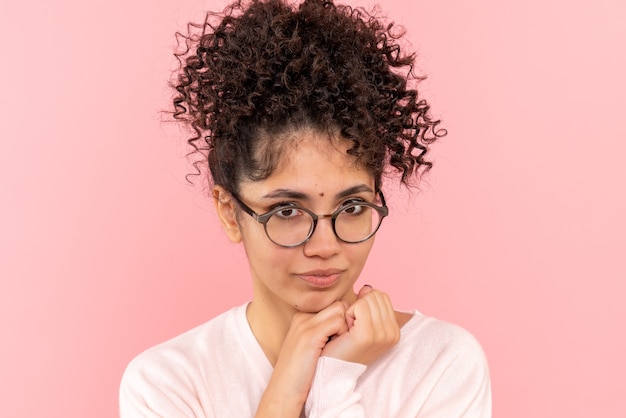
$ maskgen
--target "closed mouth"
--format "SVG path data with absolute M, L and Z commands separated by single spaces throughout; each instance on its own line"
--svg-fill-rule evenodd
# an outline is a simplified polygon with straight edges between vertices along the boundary
M 309 284 L 315 287 L 329 287 L 338 281 L 340 276 L 343 271 L 336 269 L 329 269 L 327 270 L 315 270 L 297 274 L 297 276 Z

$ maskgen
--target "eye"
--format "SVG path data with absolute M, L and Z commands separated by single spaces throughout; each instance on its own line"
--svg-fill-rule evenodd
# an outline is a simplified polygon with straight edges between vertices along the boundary
M 362 213 L 366 209 L 366 205 L 359 204 L 365 201 L 358 199 L 351 199 L 342 203 L 341 208 L 341 213 L 352 215 L 358 215 Z
M 280 207 L 276 208 L 276 211 L 273 216 L 281 220 L 287 220 L 295 218 L 302 215 L 302 211 L 298 207 L 291 205 L 287 205 Z

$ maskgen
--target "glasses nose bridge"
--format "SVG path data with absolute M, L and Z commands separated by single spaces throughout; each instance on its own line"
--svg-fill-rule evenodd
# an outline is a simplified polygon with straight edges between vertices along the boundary
M 320 220 L 327 219 L 331 222 L 330 226 L 331 226 L 332 231 L 336 238 L 339 238 L 335 229 L 335 215 L 336 214 L 333 213 L 329 214 L 314 214 L 313 221 L 313 227 L 308 238 L 307 237 L 307 241 L 311 239 L 311 238 L 318 228 L 318 224 Z

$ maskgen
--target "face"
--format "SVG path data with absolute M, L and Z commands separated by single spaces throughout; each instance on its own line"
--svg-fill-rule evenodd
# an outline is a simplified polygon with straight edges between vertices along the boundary
M 353 285 L 359 276 L 374 242 L 373 238 L 361 243 L 351 244 L 341 241 L 334 235 L 330 218 L 319 218 L 314 234 L 303 244 L 293 248 L 281 247 L 270 241 L 265 232 L 263 225 L 244 212 L 239 210 L 236 224 L 231 224 L 231 230 L 226 229 L 231 240 L 243 242 L 249 262 L 253 282 L 254 298 L 253 303 L 261 303 L 281 311 L 292 311 L 318 312 L 333 302 L 341 299 L 354 300 Z M 328 135 L 307 130 L 299 132 L 294 144 L 284 151 L 276 170 L 269 178 L 259 181 L 241 183 L 239 198 L 258 214 L 263 214 L 282 203 L 295 203 L 318 214 L 330 214 L 347 202 L 357 199 L 375 203 L 374 177 L 367 171 L 354 165 L 353 158 L 345 153 L 350 144 L 341 140 L 329 140 Z

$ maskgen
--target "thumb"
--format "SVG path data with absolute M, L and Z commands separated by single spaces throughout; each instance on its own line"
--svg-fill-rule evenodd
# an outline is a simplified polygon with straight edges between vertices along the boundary
M 349 329 L 351 328 L 354 322 L 355 318 L 354 309 L 355 311 L 355 306 L 353 303 L 345 312 L 346 321 Z M 357 295 L 357 301 L 373 290 L 373 286 L 367 284 L 362 286 Z
M 366 284 L 362 286 L 357 295 L 357 300 L 361 298 L 365 295 L 373 290 L 373 287 L 370 285 Z

